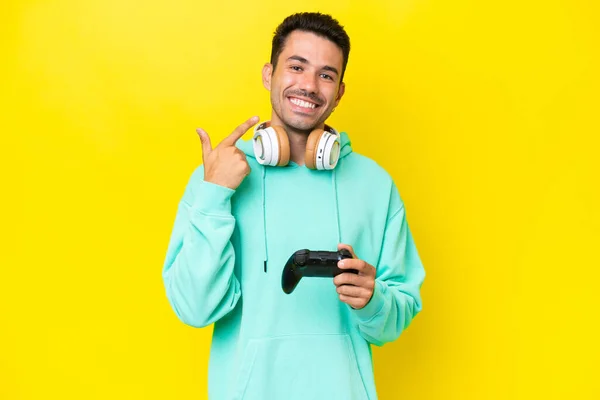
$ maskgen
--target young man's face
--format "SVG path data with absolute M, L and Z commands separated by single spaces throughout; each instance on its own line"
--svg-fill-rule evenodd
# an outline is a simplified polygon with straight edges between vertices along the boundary
M 344 92 L 344 84 L 340 82 L 343 62 L 343 54 L 341 49 L 335 44 L 327 39 L 308 32 L 294 31 L 287 37 L 283 50 L 279 56 L 276 69 L 273 71 L 271 64 L 266 64 L 263 70 L 263 83 L 270 92 L 271 101 L 274 112 L 271 119 L 272 125 L 282 125 L 297 131 L 309 132 L 317 127 L 321 127 L 339 102 Z

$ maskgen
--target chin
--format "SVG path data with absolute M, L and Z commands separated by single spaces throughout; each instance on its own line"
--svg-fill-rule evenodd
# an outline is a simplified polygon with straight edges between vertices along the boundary
M 290 118 L 286 118 L 283 122 L 290 127 L 294 129 L 299 131 L 303 131 L 309 133 L 318 126 L 322 123 L 320 119 L 305 118 L 301 117 L 293 116 Z
M 298 124 L 292 123 L 294 124 L 287 124 L 289 127 L 299 132 L 305 133 L 306 134 L 310 134 L 318 125 L 318 123 L 313 123 L 307 124 L 301 123 L 303 124 Z

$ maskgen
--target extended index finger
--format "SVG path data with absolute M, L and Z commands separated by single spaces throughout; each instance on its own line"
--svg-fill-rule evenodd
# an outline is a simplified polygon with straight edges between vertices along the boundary
M 221 142 L 222 145 L 229 146 L 234 146 L 238 139 L 240 139 L 248 130 L 248 129 L 258 122 L 259 118 L 255 116 L 246 121 L 240 125 L 228 136 Z

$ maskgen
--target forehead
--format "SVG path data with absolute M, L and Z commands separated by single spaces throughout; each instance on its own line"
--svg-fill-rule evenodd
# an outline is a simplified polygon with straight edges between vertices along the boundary
M 294 31 L 287 37 L 282 51 L 279 57 L 279 62 L 284 62 L 292 55 L 300 56 L 306 59 L 309 63 L 318 67 L 327 66 L 335 67 L 341 70 L 343 62 L 343 54 L 341 49 L 334 43 L 324 37 L 309 32 L 299 31 Z

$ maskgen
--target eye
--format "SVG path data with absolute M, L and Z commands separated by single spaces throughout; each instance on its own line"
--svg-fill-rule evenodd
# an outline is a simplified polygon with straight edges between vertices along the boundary
M 296 65 L 292 65 L 290 68 L 295 71 L 302 71 L 302 68 L 301 67 Z
M 333 77 L 327 74 L 323 74 L 325 73 L 321 74 L 321 77 L 325 78 L 323 79 L 333 80 Z

